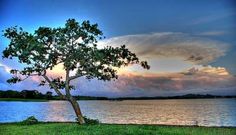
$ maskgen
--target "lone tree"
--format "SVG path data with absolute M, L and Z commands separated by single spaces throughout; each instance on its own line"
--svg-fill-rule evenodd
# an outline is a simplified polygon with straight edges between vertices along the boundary
M 138 57 L 123 45 L 119 47 L 114 47 L 108 46 L 101 49 L 97 47 L 97 39 L 103 39 L 102 35 L 103 35 L 102 31 L 98 29 L 98 24 L 92 24 L 88 21 L 78 22 L 74 19 L 68 19 L 64 27 L 53 28 L 47 27 L 40 27 L 33 33 L 29 33 L 16 26 L 4 30 L 4 36 L 10 40 L 8 47 L 3 52 L 3 58 L 17 58 L 19 63 L 26 65 L 22 70 L 13 69 L 9 72 L 14 76 L 6 81 L 9 83 L 16 83 L 24 80 L 32 76 L 40 76 L 42 80 L 39 86 L 48 85 L 56 92 L 61 99 L 68 100 L 72 105 L 77 117 L 78 122 L 81 124 L 85 123 L 79 105 L 70 93 L 71 90 L 76 88 L 69 82 L 80 77 L 85 77 L 89 79 L 97 78 L 99 80 L 108 81 L 118 78 L 117 69 L 123 66 L 127 66 L 131 64 L 140 64 L 143 68 L 148 69 L 150 68 L 146 61 L 139 61 Z M 46 73 L 54 68 L 57 64 L 62 64 L 65 72 L 65 77 L 56 77 L 50 76 Z M 65 95 L 60 91 L 65 89 Z

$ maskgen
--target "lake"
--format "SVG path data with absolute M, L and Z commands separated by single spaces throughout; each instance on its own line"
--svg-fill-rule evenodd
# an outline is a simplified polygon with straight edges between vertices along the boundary
M 98 101 L 94 100 L 86 101 L 79 101 L 83 114 L 92 119 L 97 119 L 103 123 L 121 123 L 125 124 L 129 123 L 138 124 L 156 124 L 179 125 L 189 125 L 212 126 L 236 126 L 236 99 L 172 99 L 170 100 L 135 100 L 113 101 Z M 64 101 L 36 102 L 26 102 L 0 101 L 0 122 L 11 122 L 20 121 L 30 116 L 34 116 L 41 121 L 75 121 L 75 115 L 71 106 L 68 102 Z

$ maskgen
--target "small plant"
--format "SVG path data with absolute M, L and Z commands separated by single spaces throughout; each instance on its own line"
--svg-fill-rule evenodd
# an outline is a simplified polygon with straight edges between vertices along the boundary
M 91 119 L 85 116 L 83 117 L 85 121 L 85 124 L 91 124 L 92 125 L 101 123 L 98 121 L 100 120 L 95 119 Z M 78 121 L 78 118 L 76 118 L 76 121 Z
M 24 125 L 26 125 L 37 124 L 39 121 L 33 116 L 31 116 L 21 122 L 20 123 Z

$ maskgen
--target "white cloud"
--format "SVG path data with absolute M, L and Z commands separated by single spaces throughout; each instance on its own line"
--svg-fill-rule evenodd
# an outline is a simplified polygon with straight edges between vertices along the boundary
M 224 68 L 216 67 L 207 67 L 203 70 L 199 69 L 196 73 L 189 75 L 185 75 L 180 73 L 170 74 L 158 74 L 151 76 L 145 76 L 132 74 L 132 73 L 128 74 L 124 74 L 120 76 L 118 80 L 109 82 L 106 82 L 95 80 L 88 81 L 82 78 L 73 82 L 79 90 L 78 93 L 85 95 L 94 95 L 115 97 L 120 96 L 165 96 L 186 94 L 193 93 L 204 94 L 208 93 L 209 94 L 223 94 L 225 95 L 236 94 L 235 90 L 236 86 L 235 81 L 236 81 L 236 77 L 228 75 L 222 75 L 221 73 L 217 74 L 218 70 L 222 70 Z M 216 70 L 216 73 L 205 71 L 206 69 Z
M 202 32 L 195 35 L 204 36 L 218 36 L 228 34 L 224 31 L 208 31 L 206 32 Z
M 141 70 L 135 67 L 132 67 L 124 72 L 117 81 L 105 82 L 94 80 L 89 81 L 83 78 L 73 81 L 78 91 L 72 91 L 84 95 L 103 96 L 162 96 L 174 94 L 192 93 L 203 92 L 207 89 L 213 94 L 215 90 L 222 93 L 224 90 L 228 89 L 232 92 L 236 86 L 235 82 L 236 78 L 229 75 L 228 71 L 223 67 L 201 66 L 217 60 L 218 57 L 224 56 L 227 51 L 228 45 L 225 43 L 200 37 L 199 36 L 182 33 L 164 32 L 166 33 L 155 33 L 147 34 L 131 35 L 116 37 L 104 40 L 98 43 L 102 46 L 101 47 L 106 45 L 119 46 L 125 44 L 133 51 L 138 54 L 141 58 L 151 63 L 151 72 L 147 72 L 146 70 Z M 40 89 L 41 91 L 45 91 L 49 90 L 48 87 L 36 87 L 38 78 L 34 78 L 15 85 L 9 85 L 3 82 L 1 87 L 21 90 L 24 89 Z M 50 74 L 54 76 L 61 75 L 63 76 L 62 67 L 58 66 Z M 192 67 L 196 67 L 183 73 L 179 73 L 190 68 Z M 5 69 L 8 67 L 4 67 L 5 76 L 9 76 Z
M 132 50 L 140 56 L 144 58 L 149 58 L 174 57 L 172 58 L 180 57 L 187 61 L 190 61 L 196 64 L 206 64 L 214 61 L 218 58 L 225 55 L 226 51 L 227 51 L 228 45 L 225 43 L 196 36 L 190 35 L 191 34 L 180 33 L 167 32 L 163 33 L 140 34 L 136 35 L 129 35 L 117 37 L 112 38 L 101 41 L 99 44 L 105 46 L 103 45 L 107 45 L 118 46 L 124 44 L 126 45 Z
M 222 67 L 213 67 L 209 65 L 207 66 L 197 65 L 199 66 L 196 66 L 192 68 L 191 68 L 186 72 L 185 72 L 182 74 L 189 75 L 215 75 L 224 76 L 228 76 L 230 75 L 226 68 Z

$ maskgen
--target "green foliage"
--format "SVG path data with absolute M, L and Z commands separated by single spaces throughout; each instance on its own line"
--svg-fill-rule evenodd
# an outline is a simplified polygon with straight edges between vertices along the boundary
M 75 89 L 73 85 L 70 85 L 70 81 L 80 77 L 85 77 L 89 79 L 97 78 L 98 80 L 109 81 L 112 79 L 117 79 L 118 77 L 116 69 L 125 66 L 132 64 L 140 64 L 143 68 L 148 69 L 150 68 L 146 61 L 140 61 L 136 54 L 127 49 L 125 45 L 118 47 L 114 47 L 108 46 L 101 49 L 97 47 L 97 39 L 102 39 L 103 32 L 99 29 L 97 24 L 92 24 L 88 21 L 78 22 L 74 19 L 68 19 L 66 22 L 64 27 L 53 28 L 47 27 L 40 27 L 33 33 L 28 33 L 21 28 L 15 27 L 7 28 L 4 32 L 4 36 L 10 40 L 8 47 L 3 52 L 3 58 L 17 58 L 19 63 L 25 64 L 25 67 L 21 70 L 14 69 L 9 72 L 14 76 L 6 82 L 10 83 L 16 83 L 24 80 L 32 76 L 41 76 L 46 80 L 42 80 L 39 86 L 42 86 L 48 84 L 62 99 L 73 100 L 69 90 Z M 65 71 L 66 78 L 64 79 L 61 77 L 53 78 L 47 76 L 47 71 L 53 69 L 57 64 L 62 64 Z M 59 91 L 65 89 L 66 94 L 64 95 Z M 69 75 L 73 70 L 76 74 L 72 76 Z
M 53 93 L 49 91 L 47 91 L 45 95 L 47 99 L 52 99 L 53 95 L 52 96 Z
M 169 126 L 147 125 L 132 125 L 126 124 L 122 125 L 112 124 L 108 124 L 86 125 L 79 125 L 76 123 L 43 123 L 32 125 L 23 126 L 25 125 L 19 125 L 12 123 L 14 124 L 0 124 L 0 134 L 5 135 L 235 135 L 236 133 L 236 128 L 205 127 L 201 127 Z
M 38 120 L 33 116 L 31 116 L 21 122 L 19 123 L 23 125 L 28 125 L 37 124 L 38 122 Z
M 100 123 L 99 120 L 95 119 L 91 119 L 85 116 L 83 117 L 84 119 L 86 124 L 93 124 L 91 125 L 95 124 L 99 124 Z M 78 118 L 76 118 L 76 121 L 78 121 Z
M 78 22 L 74 19 L 68 19 L 66 22 L 64 27 L 53 28 L 47 27 L 40 27 L 33 33 L 28 33 L 21 28 L 15 27 L 7 28 L 4 32 L 4 36 L 10 40 L 8 47 L 3 52 L 3 58 L 7 58 L 12 59 L 13 57 L 17 58 L 19 62 L 26 65 L 23 70 L 18 70 L 14 69 L 10 72 L 15 76 L 7 81 L 10 83 L 16 83 L 24 80 L 31 76 L 46 76 L 46 70 L 52 70 L 57 64 L 63 64 L 65 70 L 69 72 L 74 71 L 77 73 L 73 76 L 69 76 L 68 80 L 63 80 L 61 77 L 57 78 L 51 78 L 49 85 L 53 89 L 74 89 L 68 82 L 79 77 L 85 76 L 88 79 L 96 78 L 100 80 L 108 81 L 112 79 L 117 79 L 118 77 L 116 69 L 125 66 L 132 64 L 140 64 L 144 69 L 149 69 L 150 67 L 146 61 L 140 61 L 136 54 L 127 49 L 125 45 L 118 47 L 114 47 L 108 46 L 101 49 L 97 47 L 97 39 L 103 39 L 103 33 L 99 29 L 97 24 L 92 24 L 88 21 Z M 46 85 L 49 80 L 45 79 L 40 84 L 40 86 Z

